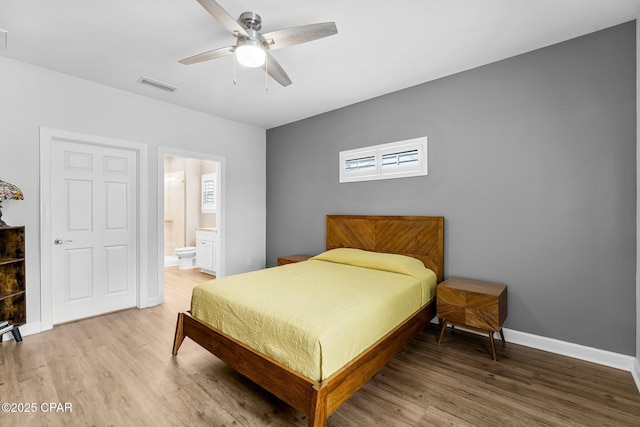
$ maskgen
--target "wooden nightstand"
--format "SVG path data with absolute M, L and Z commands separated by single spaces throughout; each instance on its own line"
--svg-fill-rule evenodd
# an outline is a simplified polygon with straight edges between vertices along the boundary
M 493 359 L 497 361 L 496 356 L 493 332 L 499 332 L 503 343 L 506 343 L 502 329 L 502 325 L 507 317 L 507 286 L 502 284 L 457 278 L 449 278 L 438 285 L 437 290 L 437 316 L 442 320 L 442 325 L 438 343 L 442 340 L 447 324 L 458 326 L 481 332 L 485 332 L 489 334 Z
M 283 257 L 279 257 L 277 260 L 277 266 L 279 266 L 305 261 L 312 257 L 311 255 L 306 255 L 298 254 L 296 255 L 291 255 Z

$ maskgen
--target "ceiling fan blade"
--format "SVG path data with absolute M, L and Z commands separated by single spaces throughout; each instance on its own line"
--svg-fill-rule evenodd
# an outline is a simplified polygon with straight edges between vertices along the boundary
M 263 38 L 269 43 L 269 49 L 274 50 L 308 42 L 333 35 L 337 33 L 337 28 L 334 21 L 322 23 L 312 24 L 288 28 L 262 34 Z
M 189 65 L 210 60 L 222 57 L 234 52 L 234 46 L 228 46 L 226 47 L 220 48 L 192 56 L 179 61 L 181 63 L 185 65 Z
M 271 55 L 267 49 L 266 53 L 267 59 L 265 63 L 262 68 L 266 70 L 269 75 L 281 85 L 285 87 L 291 84 L 292 82 L 282 67 L 272 55 Z
M 197 0 L 215 19 L 219 21 L 222 26 L 228 31 L 233 34 L 237 36 L 239 35 L 243 36 L 248 37 L 248 34 L 244 28 L 227 12 L 214 0 Z

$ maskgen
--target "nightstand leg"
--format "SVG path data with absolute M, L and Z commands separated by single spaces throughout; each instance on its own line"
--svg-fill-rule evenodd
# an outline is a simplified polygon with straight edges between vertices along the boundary
M 440 334 L 438 341 L 438 344 L 440 344 L 442 340 L 443 336 L 447 326 L 447 324 L 446 320 L 443 320 L 442 323 Z
M 506 345 L 506 341 L 504 335 L 502 327 L 499 332 L 500 334 L 503 345 L 504 346 Z
M 495 361 L 497 361 L 496 353 L 495 349 L 495 345 L 494 340 L 493 331 L 489 331 L 489 335 L 492 353 L 493 359 Z

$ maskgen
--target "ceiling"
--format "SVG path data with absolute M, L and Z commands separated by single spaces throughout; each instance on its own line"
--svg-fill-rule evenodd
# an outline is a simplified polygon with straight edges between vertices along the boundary
M 217 0 L 236 19 L 244 11 L 257 12 L 263 19 L 263 32 L 318 22 L 336 21 L 338 35 L 272 52 L 294 83 L 284 88 L 269 78 L 265 89 L 265 73 L 260 69 L 237 68 L 237 84 L 233 85 L 234 61 L 232 56 L 187 66 L 177 61 L 198 53 L 234 44 L 236 40 L 194 0 L 1 0 L 0 5 L 0 29 L 8 31 L 7 49 L 0 49 L 0 55 L 169 103 L 267 129 L 479 66 L 632 20 L 640 15 L 640 0 L 404 0 L 400 1 L 360 0 Z M 169 93 L 137 82 L 143 76 L 178 87 L 177 91 Z

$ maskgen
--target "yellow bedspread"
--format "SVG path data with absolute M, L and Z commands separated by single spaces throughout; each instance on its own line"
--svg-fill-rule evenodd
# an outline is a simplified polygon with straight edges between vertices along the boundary
M 395 259 L 379 254 L 351 249 L 335 249 L 307 261 L 218 279 L 198 285 L 193 291 L 191 310 L 193 316 L 254 349 L 280 362 L 310 379 L 320 381 L 331 375 L 431 300 L 435 294 L 436 276 L 418 260 L 406 257 Z

